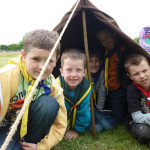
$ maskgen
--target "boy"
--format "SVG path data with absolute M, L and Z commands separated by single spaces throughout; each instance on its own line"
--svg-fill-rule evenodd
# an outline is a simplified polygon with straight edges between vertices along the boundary
M 66 109 L 64 103 L 64 99 L 63 95 L 62 90 L 55 80 L 51 74 L 59 56 L 60 50 L 60 46 L 59 44 L 51 59 L 33 96 L 32 101 L 29 107 L 27 118 L 28 119 L 27 126 L 27 132 L 22 132 L 22 124 L 24 120 L 23 117 L 21 123 L 18 127 L 17 131 L 13 137 L 13 142 L 12 140 L 7 148 L 13 150 L 20 150 L 21 148 L 25 150 L 29 149 L 36 150 L 36 149 L 41 150 L 39 149 L 49 150 L 60 141 L 63 137 L 66 130 L 67 122 L 67 114 Z M 58 33 L 45 30 L 35 30 L 28 33 L 24 41 L 24 48 L 21 52 L 21 55 L 19 61 L 15 61 L 11 60 L 11 64 L 8 65 L 0 70 L 0 122 L 0 145 L 2 145 L 9 131 L 10 126 L 22 107 L 24 100 L 27 96 L 29 89 L 33 87 L 35 81 L 39 75 L 42 68 L 49 55 L 49 54 L 55 43 L 58 37 Z
M 102 56 L 101 56 L 99 51 L 92 51 L 91 50 L 89 59 L 90 69 L 91 75 L 92 75 L 93 95 L 95 107 L 94 106 L 95 122 L 95 127 L 96 133 L 100 133 L 103 130 L 108 130 L 112 129 L 115 125 L 115 121 L 113 117 L 111 112 L 106 112 L 104 109 L 104 107 L 106 99 L 107 93 L 105 85 L 104 70 L 104 68 Z M 93 127 L 88 128 L 91 130 L 92 128 Z
M 149 102 L 150 94 L 150 64 L 149 62 L 143 55 L 139 54 L 130 54 L 125 63 L 125 67 L 127 72 L 127 74 L 129 77 L 133 82 L 128 86 L 127 93 L 128 110 L 129 114 L 129 122 L 128 126 L 129 130 L 134 136 L 137 140 L 138 142 L 142 144 L 150 142 L 150 100 Z
M 128 55 L 129 52 L 128 51 L 123 44 L 116 35 L 116 34 L 109 29 L 105 27 L 102 27 L 97 33 L 97 37 L 100 42 L 105 49 L 105 61 L 104 59 L 105 65 L 105 83 L 107 90 L 107 102 L 106 107 L 109 107 L 106 109 L 112 109 L 112 113 L 115 120 L 117 124 L 121 123 L 126 120 L 125 119 L 127 113 L 126 94 L 126 90 L 127 86 L 129 83 L 129 79 L 126 75 L 124 68 L 124 61 Z
M 68 122 L 68 126 L 67 131 L 65 137 L 69 139 L 78 137 L 80 132 L 84 132 L 91 123 L 91 113 L 89 109 L 90 98 L 91 92 L 91 87 L 89 81 L 85 79 L 86 67 L 86 57 L 84 53 L 78 50 L 74 49 L 69 49 L 64 52 L 61 57 L 61 66 L 60 70 L 61 74 L 57 79 L 57 80 L 63 89 L 63 91 L 65 99 L 65 103 L 67 110 Z

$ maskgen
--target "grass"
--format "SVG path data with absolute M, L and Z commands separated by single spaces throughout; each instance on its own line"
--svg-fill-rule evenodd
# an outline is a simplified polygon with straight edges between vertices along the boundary
M 82 135 L 78 138 L 74 140 L 71 140 L 63 139 L 58 145 L 53 148 L 53 150 L 149 150 L 149 148 L 145 145 L 141 145 L 137 143 L 137 142 L 132 136 L 127 129 L 125 124 L 120 124 L 122 125 L 117 125 L 114 129 L 109 131 L 105 131 L 100 134 L 97 134 L 95 139 L 94 140 L 92 134 L 87 132 Z
M 121 125 L 116 126 L 113 130 L 107 131 L 102 132 L 101 134 L 97 134 L 96 137 L 96 139 L 93 139 L 93 137 L 91 133 L 86 132 L 82 135 L 77 138 L 78 139 L 73 140 L 69 140 L 63 139 L 58 145 L 53 148 L 53 150 L 149 150 L 150 148 L 149 149 L 146 145 L 142 145 L 138 144 L 134 137 L 129 133 L 127 129 L 125 124 L 121 124 Z M 18 56 L 21 53 L 19 52 L 0 52 L 0 68 L 7 64 L 8 60 L 11 58 Z
M 20 51 L 16 51 L 12 52 L 0 52 L 0 68 L 1 68 L 7 64 L 9 59 L 15 57 L 17 57 L 20 53 Z

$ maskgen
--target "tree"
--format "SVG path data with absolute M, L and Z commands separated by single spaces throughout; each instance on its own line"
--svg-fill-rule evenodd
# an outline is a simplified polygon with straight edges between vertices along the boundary
M 135 39 L 134 37 L 134 41 L 139 44 L 139 41 L 140 37 L 136 37 Z

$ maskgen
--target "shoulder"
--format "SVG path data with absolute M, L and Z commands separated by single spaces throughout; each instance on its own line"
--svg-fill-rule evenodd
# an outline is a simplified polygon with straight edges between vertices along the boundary
M 141 98 L 141 97 L 140 93 L 138 89 L 135 85 L 131 83 L 128 87 L 127 90 L 127 100 L 132 100 L 136 99 L 136 100 Z
M 81 83 L 81 84 L 85 85 L 83 84 L 90 85 L 89 79 L 88 81 L 84 76 Z
M 132 83 L 128 85 L 130 86 L 127 87 L 127 92 L 138 91 L 137 87 L 133 84 Z
M 13 64 L 9 64 L 0 69 L 0 74 L 10 72 L 12 72 L 16 70 L 16 71 L 19 70 L 18 66 Z
M 0 79 L 3 80 L 7 80 L 7 82 L 10 78 L 11 79 L 15 82 L 17 83 L 18 80 L 19 82 L 20 76 L 20 70 L 18 66 L 16 65 L 9 64 L 4 67 L 0 69 Z
M 52 89 L 51 95 L 53 98 L 57 98 L 58 97 L 62 94 L 63 90 L 60 86 L 58 82 L 57 82 L 55 78 L 52 74 L 50 75 L 52 82 L 51 91 Z

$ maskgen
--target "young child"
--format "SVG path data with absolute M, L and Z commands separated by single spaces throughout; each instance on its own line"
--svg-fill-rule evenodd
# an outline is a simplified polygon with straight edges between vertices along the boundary
M 149 102 L 150 96 L 150 63 L 145 57 L 140 54 L 130 54 L 125 63 L 125 67 L 127 72 L 127 74 L 129 77 L 133 82 L 128 86 L 127 93 L 128 110 L 129 114 L 129 121 L 128 126 L 129 130 L 134 136 L 137 140 L 138 142 L 142 144 L 150 142 L 150 100 Z
M 115 121 L 113 117 L 112 118 L 112 113 L 108 111 L 104 110 L 105 102 L 107 94 L 106 88 L 105 86 L 104 69 L 103 60 L 102 56 L 101 56 L 99 51 L 91 51 L 90 54 L 89 60 L 91 76 L 92 76 L 93 94 L 94 101 L 95 107 L 94 106 L 95 122 L 95 129 L 96 133 L 100 133 L 101 131 L 105 129 L 106 130 L 112 129 L 115 125 Z M 92 130 L 92 127 L 90 127 L 90 130 Z
M 129 83 L 129 79 L 126 74 L 124 69 L 124 65 L 123 65 L 125 60 L 128 55 L 129 51 L 119 39 L 114 32 L 113 32 L 109 29 L 105 27 L 102 27 L 97 33 L 97 37 L 100 42 L 105 49 L 105 61 L 104 59 L 105 67 L 105 85 L 107 89 L 107 101 L 108 107 L 110 104 L 110 108 L 108 109 L 112 109 L 112 113 L 115 120 L 117 124 L 121 123 L 125 120 L 127 113 L 126 94 L 126 90 L 127 86 Z
M 35 150 L 40 149 L 49 150 L 60 141 L 63 137 L 66 130 L 67 124 L 67 112 L 64 103 L 64 98 L 63 93 L 61 88 L 58 84 L 55 79 L 51 74 L 59 56 L 60 50 L 60 46 L 59 44 L 50 61 L 34 94 L 28 111 L 28 115 L 24 116 L 25 112 L 23 115 L 22 121 L 18 127 L 17 131 L 13 137 L 13 139 L 7 148 L 13 150 L 18 150 L 23 149 L 25 150 L 30 149 Z M 58 33 L 45 30 L 36 30 L 29 32 L 25 38 L 24 43 L 24 48 L 21 52 L 21 55 L 19 61 L 11 59 L 11 63 L 0 70 L 0 127 L 0 145 L 2 145 L 6 137 L 10 127 L 17 115 L 21 109 L 25 99 L 26 99 L 29 91 L 33 86 L 35 81 L 39 75 L 41 70 L 51 51 L 58 37 Z M 24 121 L 24 117 L 27 117 L 28 122 L 26 128 L 21 128 Z M 24 133 L 22 129 L 26 130 L 28 131 Z
M 91 112 L 89 106 L 90 102 L 91 88 L 89 81 L 84 77 L 86 72 L 86 57 L 84 53 L 79 50 L 74 49 L 65 50 L 61 57 L 61 66 L 60 70 L 61 74 L 57 79 L 57 80 L 63 89 L 63 93 L 65 98 L 65 103 L 67 110 L 68 122 L 68 126 L 67 131 L 65 137 L 69 139 L 78 137 L 80 132 L 84 132 L 91 123 Z

